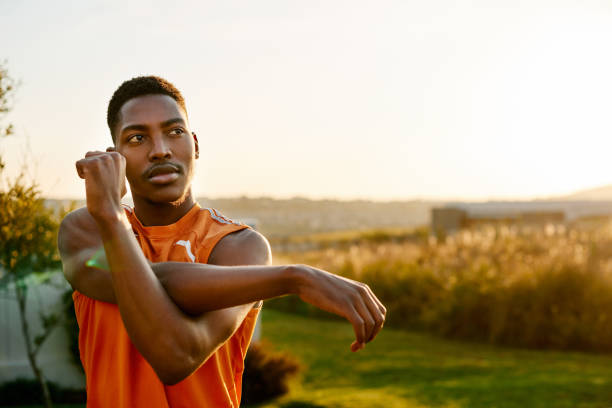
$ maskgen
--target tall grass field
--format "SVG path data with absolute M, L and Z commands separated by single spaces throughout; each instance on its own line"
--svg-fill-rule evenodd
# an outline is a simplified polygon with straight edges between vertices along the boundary
M 569 226 L 559 225 L 533 226 L 491 225 L 458 232 L 452 236 L 435 238 L 422 231 L 407 233 L 368 233 L 343 239 L 330 240 L 324 237 L 310 240 L 304 250 L 289 250 L 276 253 L 275 263 L 306 263 L 368 284 L 388 308 L 387 326 L 410 330 L 425 331 L 445 337 L 528 348 L 612 352 L 612 227 L 607 223 Z M 323 315 L 294 298 L 287 297 L 268 302 L 269 307 L 309 315 Z

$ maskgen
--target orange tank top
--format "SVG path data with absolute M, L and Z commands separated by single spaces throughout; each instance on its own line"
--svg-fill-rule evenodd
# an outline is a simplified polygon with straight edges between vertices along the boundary
M 240 403 L 244 359 L 251 338 L 259 309 L 252 309 L 232 337 L 190 376 L 176 385 L 166 386 L 160 381 L 152 368 L 131 342 L 122 321 L 117 305 L 95 300 L 75 291 L 73 296 L 79 328 L 79 344 L 81 360 L 86 374 L 87 408 L 111 407 L 119 408 L 238 407 Z M 139 221 L 131 209 L 125 209 L 138 241 L 146 257 L 153 262 L 176 261 L 206 263 L 213 248 L 227 234 L 247 227 L 224 217 L 213 209 L 203 209 L 197 204 L 176 223 L 170 225 L 145 227 Z

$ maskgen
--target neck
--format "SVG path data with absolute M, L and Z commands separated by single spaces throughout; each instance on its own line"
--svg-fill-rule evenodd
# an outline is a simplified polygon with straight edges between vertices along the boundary
M 133 197 L 135 214 L 143 226 L 160 226 L 173 224 L 185 215 L 195 204 L 195 201 L 190 190 L 180 199 L 173 202 L 153 202 L 143 197 Z

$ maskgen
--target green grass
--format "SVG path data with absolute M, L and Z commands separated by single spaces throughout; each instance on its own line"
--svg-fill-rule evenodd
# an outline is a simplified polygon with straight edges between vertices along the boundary
M 271 404 L 261 407 L 303 408 L 328 407 L 465 407 L 509 408 L 544 407 L 612 407 L 612 356 L 586 353 L 519 350 L 472 343 L 443 340 L 423 334 L 412 333 L 385 328 L 374 342 L 358 353 L 350 353 L 349 348 L 353 336 L 350 324 L 336 321 L 315 320 L 271 310 L 263 310 L 263 337 L 277 349 L 288 351 L 299 359 L 304 367 L 300 381 L 296 381 L 289 395 Z
M 350 353 L 349 348 L 353 335 L 350 325 L 344 322 L 311 319 L 264 308 L 262 319 L 264 339 L 273 345 L 274 349 L 288 351 L 302 362 L 303 368 L 301 376 L 292 386 L 290 394 L 262 408 L 378 407 L 393 408 L 449 407 L 484 408 L 561 408 L 612 407 L 612 356 L 586 353 L 519 350 L 465 342 L 449 341 L 426 335 L 385 328 L 375 341 L 357 353 Z M 56 405 L 60 407 L 82 407 L 78 405 Z

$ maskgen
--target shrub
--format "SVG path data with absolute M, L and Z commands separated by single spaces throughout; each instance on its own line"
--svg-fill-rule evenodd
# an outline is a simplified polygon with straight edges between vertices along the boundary
M 296 360 L 287 354 L 274 353 L 269 350 L 269 346 L 261 343 L 252 343 L 247 354 L 245 361 L 245 368 L 243 377 L 242 398 L 242 404 L 257 404 L 269 401 L 286 394 L 289 390 L 289 380 L 299 372 L 300 367 Z

